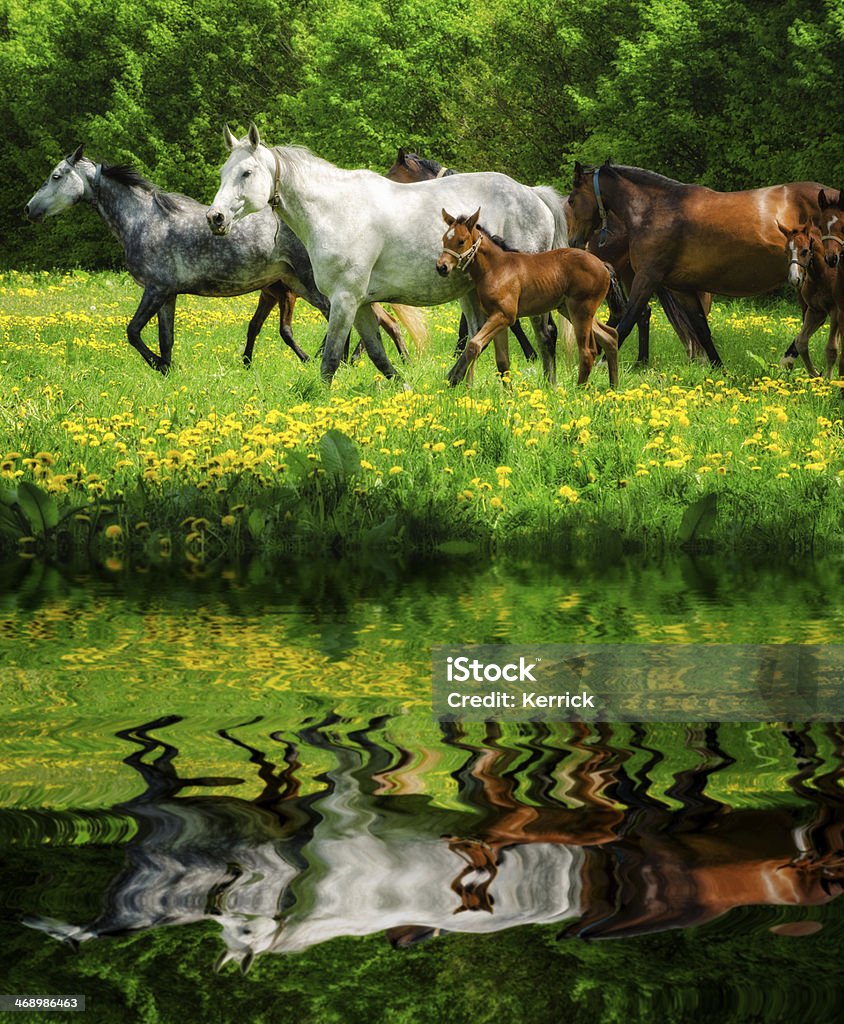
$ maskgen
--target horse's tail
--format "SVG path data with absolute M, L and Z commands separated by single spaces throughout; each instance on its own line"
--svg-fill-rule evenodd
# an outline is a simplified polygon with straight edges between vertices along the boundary
M 430 332 L 427 318 L 420 308 L 392 303 L 391 308 L 395 316 L 406 330 L 410 337 L 417 352 L 423 351 L 430 342 Z
M 678 302 L 671 291 L 666 288 L 657 288 L 656 294 L 670 324 L 682 342 L 690 359 L 695 359 L 700 357 L 704 350 L 698 336 L 697 329 L 685 308 Z
M 619 322 L 623 316 L 627 303 L 627 298 L 613 266 L 609 262 L 604 262 L 604 265 L 610 273 L 610 284 L 606 299 L 610 314 L 610 323 L 615 324 Z
M 550 186 L 539 186 L 534 188 L 535 193 L 548 208 L 554 219 L 554 235 L 551 248 L 555 249 L 569 247 L 569 240 L 568 221 L 566 213 L 567 197 L 562 196 L 557 190 Z

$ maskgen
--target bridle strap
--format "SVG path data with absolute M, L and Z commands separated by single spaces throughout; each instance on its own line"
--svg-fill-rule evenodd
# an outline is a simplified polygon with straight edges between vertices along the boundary
M 443 247 L 443 253 L 451 255 L 457 259 L 457 270 L 465 271 L 474 260 L 483 241 L 483 237 L 480 233 L 471 247 L 462 253 L 458 253 L 448 248 Z
M 274 159 L 274 164 L 273 191 L 269 200 L 269 205 L 271 209 L 276 210 L 281 204 L 281 196 L 280 192 L 281 182 L 281 163 L 277 151 L 274 147 L 271 151 Z
M 607 213 L 601 193 L 599 181 L 600 167 L 595 167 L 593 174 L 593 188 L 601 221 L 601 228 L 599 236 L 599 248 L 605 244 L 607 235 Z
M 837 242 L 844 249 L 844 238 L 835 235 L 829 234 L 820 236 L 822 241 L 831 240 Z
M 444 166 L 439 169 L 436 175 L 436 179 L 440 179 L 449 173 L 449 169 Z

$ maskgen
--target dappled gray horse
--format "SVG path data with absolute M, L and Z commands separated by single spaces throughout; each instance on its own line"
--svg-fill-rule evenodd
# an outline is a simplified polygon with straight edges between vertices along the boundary
M 247 214 L 261 214 L 272 207 L 303 242 L 311 259 L 316 284 L 332 303 L 322 363 L 323 376 L 330 380 L 338 368 L 347 334 L 354 323 L 378 369 L 390 378 L 396 373 L 380 341 L 369 304 L 378 301 L 398 302 L 431 307 L 459 298 L 473 335 L 484 322 L 470 277 L 462 273 L 441 277 L 435 270 L 441 247 L 441 208 L 469 214 L 480 205 L 485 208 L 486 228 L 520 250 L 538 252 L 567 245 L 564 199 L 550 187 L 526 187 L 499 173 L 462 174 L 414 184 L 398 184 L 368 170 L 343 170 L 298 147 L 263 147 L 254 124 L 245 138 L 238 141 L 227 127 L 224 134 L 231 153 L 221 171 L 221 186 L 207 215 L 211 231 L 226 236 Z M 536 324 L 546 374 L 552 382 L 555 376 L 554 342 L 539 320 Z
M 162 191 L 130 167 L 95 163 L 82 155 L 82 146 L 60 163 L 25 207 L 26 216 L 38 222 L 84 200 L 97 210 L 123 245 L 127 269 L 145 293 L 127 329 L 129 342 L 153 368 L 166 373 L 171 361 L 176 296 L 185 293 L 224 298 L 262 289 L 258 307 L 250 323 L 243 358 L 249 366 L 254 342 L 265 320 L 277 303 L 282 305 L 282 337 L 303 362 L 308 357 L 295 342 L 283 315 L 288 289 L 308 300 L 328 319 L 329 301 L 315 286 L 307 251 L 295 235 L 269 212 L 242 225 L 230 238 L 220 239 L 209 234 L 205 218 L 207 207 L 188 197 Z M 142 340 L 141 329 L 158 313 L 160 356 L 151 351 Z M 398 346 L 401 334 L 390 332 Z

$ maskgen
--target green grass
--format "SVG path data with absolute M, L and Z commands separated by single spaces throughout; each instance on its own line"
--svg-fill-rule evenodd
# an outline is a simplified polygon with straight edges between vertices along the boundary
M 485 546 L 604 545 L 608 541 L 652 547 L 685 543 L 773 549 L 839 546 L 844 532 L 844 470 L 841 391 L 836 384 L 809 380 L 802 367 L 787 375 L 777 364 L 799 325 L 793 299 L 717 303 L 711 319 L 724 370 L 689 363 L 659 310 L 653 316 L 651 369 L 635 369 L 635 336 L 623 347 L 620 388 L 610 392 L 604 367 L 597 366 L 587 388 L 576 387 L 574 360 L 560 348 L 557 390 L 546 388 L 537 364 L 526 364 L 514 344 L 512 382 L 502 387 L 490 352 L 480 359 L 472 388 L 445 386 L 459 314 L 455 305 L 430 310 L 431 345 L 400 370 L 407 389 L 382 379 L 367 360 L 341 368 L 331 389 L 320 380 L 318 361 L 302 366 L 277 337 L 277 321 L 268 320 L 249 371 L 239 361 L 254 298 L 216 300 L 182 297 L 178 308 L 173 366 L 166 379 L 150 370 L 125 341 L 125 328 L 141 293 L 125 275 L 76 273 L 0 275 L 0 481 L 11 504 L 19 481 L 31 481 L 52 495 L 60 514 L 82 504 L 81 520 L 70 514 L 62 527 L 72 539 L 83 535 L 99 557 L 170 558 L 176 552 L 203 562 L 223 550 L 295 548 Z M 315 353 L 325 329 L 321 319 L 302 302 L 293 327 L 303 348 Z M 352 439 L 341 460 L 324 437 Z M 38 544 L 11 537 L 24 554 L 36 553 Z M 146 328 L 146 341 L 155 348 L 155 323 Z

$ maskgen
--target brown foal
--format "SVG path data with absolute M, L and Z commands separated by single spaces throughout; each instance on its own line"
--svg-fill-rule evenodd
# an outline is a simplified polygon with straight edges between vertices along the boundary
M 443 209 L 442 216 L 448 228 L 443 237 L 443 250 L 437 263 L 437 272 L 444 276 L 455 270 L 468 272 L 475 284 L 479 302 L 488 319 L 468 344 L 448 374 L 450 385 L 459 383 L 491 339 L 496 338 L 496 361 L 501 372 L 507 369 L 506 354 L 499 349 L 502 336 L 506 350 L 506 331 L 518 317 L 545 314 L 556 310 L 571 322 L 579 351 L 578 385 L 586 383 L 597 353 L 596 340 L 605 353 L 612 388 L 618 384 L 618 344 L 616 331 L 597 320 L 595 314 L 607 296 L 613 279 L 609 268 L 597 257 L 583 250 L 561 249 L 532 254 L 507 250 L 478 226 L 479 210 L 469 217 L 453 217 Z M 556 362 L 555 345 L 542 346 L 543 365 L 549 384 L 556 385 Z
M 830 325 L 826 351 L 826 377 L 830 377 L 838 352 L 839 317 L 835 297 L 837 270 L 829 266 L 824 258 L 823 243 L 820 230 L 810 222 L 800 227 L 789 229 L 778 223 L 779 229 L 785 239 L 785 249 L 789 264 L 788 279 L 797 289 L 802 312 L 801 330 L 781 360 L 783 368 L 790 369 L 799 354 L 811 378 L 821 376 L 812 363 L 809 350 L 809 340 L 829 315 Z

